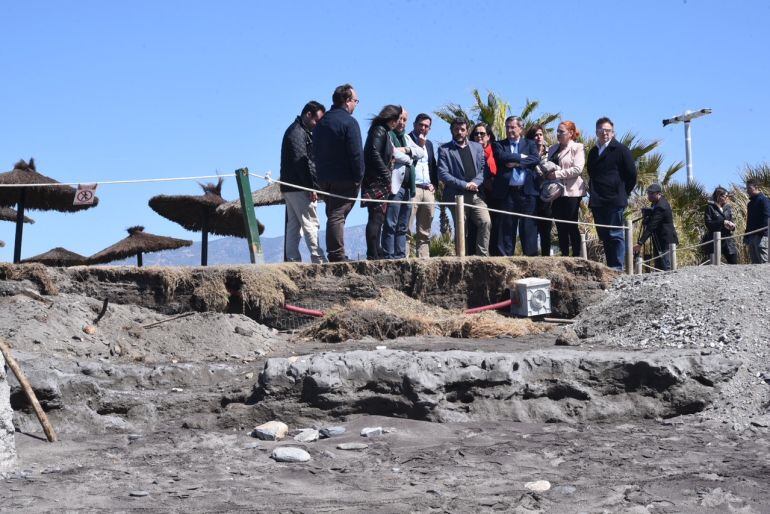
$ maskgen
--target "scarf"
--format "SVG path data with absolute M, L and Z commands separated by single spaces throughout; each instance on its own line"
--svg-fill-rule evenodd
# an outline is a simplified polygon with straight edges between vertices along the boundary
M 416 194 L 416 190 L 415 169 L 413 164 L 408 164 L 404 180 L 403 187 L 410 190 L 411 196 L 413 199 Z M 407 147 L 406 136 L 404 131 L 399 131 L 393 130 L 389 132 L 391 140 L 396 147 Z
M 495 176 L 497 172 L 497 168 L 493 153 L 492 144 L 488 144 L 484 149 L 485 156 L 491 175 Z

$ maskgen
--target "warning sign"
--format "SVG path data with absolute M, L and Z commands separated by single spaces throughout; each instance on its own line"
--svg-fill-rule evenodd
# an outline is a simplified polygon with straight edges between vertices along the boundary
M 98 184 L 79 184 L 74 198 L 73 205 L 90 205 L 94 203 L 95 195 L 95 191 Z

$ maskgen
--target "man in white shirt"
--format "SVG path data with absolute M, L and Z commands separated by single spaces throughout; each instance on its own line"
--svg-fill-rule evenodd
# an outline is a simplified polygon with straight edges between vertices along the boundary
M 415 241 L 418 258 L 429 258 L 429 245 L 431 230 L 435 209 L 435 192 L 438 186 L 437 167 L 433 144 L 427 137 L 432 125 L 432 118 L 427 114 L 421 113 L 416 116 L 413 126 L 413 130 L 409 135 L 414 142 L 426 150 L 426 155 L 415 162 L 415 191 L 413 215 L 416 224 Z

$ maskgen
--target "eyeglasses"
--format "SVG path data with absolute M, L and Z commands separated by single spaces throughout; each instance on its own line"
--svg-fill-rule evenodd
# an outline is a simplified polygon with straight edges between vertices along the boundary
M 487 133 L 485 132 L 474 132 L 472 135 L 472 137 L 487 136 Z
M 349 100 L 350 101 L 351 101 L 357 104 L 359 103 L 359 99 L 357 98 Z
M 611 133 L 615 130 L 613 129 L 597 128 L 596 131 L 598 133 Z
M 558 130 L 556 131 L 557 135 L 563 135 L 568 133 L 568 131 Z M 542 136 L 542 134 L 535 134 L 538 135 Z

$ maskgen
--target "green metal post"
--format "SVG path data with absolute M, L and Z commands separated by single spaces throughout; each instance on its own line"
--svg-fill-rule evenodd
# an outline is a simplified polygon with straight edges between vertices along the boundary
M 244 219 L 244 225 L 246 228 L 246 236 L 248 244 L 251 263 L 260 264 L 264 264 L 264 256 L 261 244 L 254 208 L 251 189 L 248 174 L 248 168 L 242 168 L 235 171 Z

